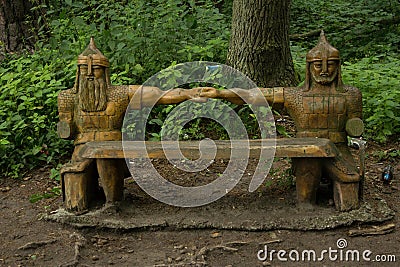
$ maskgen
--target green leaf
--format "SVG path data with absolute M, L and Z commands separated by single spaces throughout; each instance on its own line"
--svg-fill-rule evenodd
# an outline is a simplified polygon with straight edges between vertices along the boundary
M 31 203 L 35 203 L 43 199 L 44 197 L 43 195 L 39 194 L 34 194 L 32 195 L 31 195 L 29 200 Z
M 80 17 L 75 17 L 72 19 L 74 24 L 78 26 L 86 26 L 86 24 L 84 20 Z

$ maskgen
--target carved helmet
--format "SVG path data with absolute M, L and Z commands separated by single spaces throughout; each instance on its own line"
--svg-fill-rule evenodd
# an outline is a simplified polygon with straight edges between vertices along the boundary
M 105 77 L 107 85 L 111 85 L 110 78 L 109 70 L 109 66 L 110 66 L 108 58 L 104 56 L 102 52 L 96 47 L 93 36 L 92 38 L 91 36 L 89 44 L 85 50 L 78 56 L 77 64 L 78 66 L 83 65 L 87 65 L 88 67 L 88 71 L 91 75 L 92 71 L 92 66 L 101 66 L 105 68 Z M 79 84 L 79 69 L 78 67 L 76 74 L 75 84 L 73 90 L 74 93 L 77 93 Z
M 78 65 L 88 65 L 88 67 L 94 65 L 106 67 L 108 68 L 109 66 L 109 62 L 108 60 L 96 46 L 93 37 L 91 37 L 90 42 L 88 46 L 78 57 Z
M 340 55 L 339 51 L 335 48 L 328 42 L 324 33 L 324 31 L 321 31 L 320 38 L 318 44 L 307 53 L 306 57 L 306 61 L 308 62 L 312 62 L 320 60 L 340 60 Z
M 335 85 L 337 91 L 344 91 L 341 75 L 340 59 L 340 55 L 339 51 L 328 42 L 326 38 L 325 34 L 323 30 L 321 30 L 320 36 L 318 44 L 307 53 L 306 58 L 306 75 L 305 79 L 304 90 L 306 91 L 310 90 L 311 82 L 310 66 L 312 62 L 319 61 L 323 61 L 323 64 L 327 64 L 327 60 L 334 60 L 339 62 L 338 67 L 338 71 L 336 80 Z

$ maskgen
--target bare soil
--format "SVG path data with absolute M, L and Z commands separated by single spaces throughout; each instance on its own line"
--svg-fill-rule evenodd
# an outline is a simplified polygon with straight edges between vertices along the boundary
M 269 230 L 232 230 L 213 227 L 184 229 L 177 227 L 160 227 L 140 228 L 133 230 L 116 230 L 98 227 L 76 227 L 42 219 L 44 214 L 49 214 L 62 206 L 61 196 L 55 196 L 32 203 L 29 200 L 36 194 L 51 193 L 53 188 L 58 186 L 58 182 L 49 179 L 50 166 L 42 167 L 31 172 L 22 180 L 4 179 L 0 181 L 0 266 L 182 266 L 399 266 L 400 258 L 399 206 L 400 200 L 400 165 L 399 158 L 387 156 L 394 149 L 399 149 L 400 142 L 397 140 L 384 147 L 371 142 L 367 147 L 365 201 L 385 201 L 395 214 L 393 219 L 378 223 L 366 223 L 354 222 L 350 225 L 332 229 L 311 231 L 279 229 Z M 288 174 L 289 165 L 287 160 L 280 160 L 274 164 L 271 174 L 275 182 L 265 185 L 270 198 L 285 202 L 288 206 L 293 205 L 294 189 L 293 182 Z M 338 250 L 336 260 L 330 260 L 327 253 L 322 261 L 294 261 L 289 258 L 289 252 L 296 250 L 301 253 L 305 250 L 315 250 L 319 258 L 321 250 Z M 360 253 L 360 261 L 345 261 L 345 253 L 340 261 L 339 239 L 344 239 L 348 245 L 341 251 L 357 250 L 361 253 L 366 250 L 372 251 L 370 262 L 363 260 Z M 366 229 L 394 224 L 396 228 L 389 230 L 386 234 L 349 237 L 349 230 Z M 285 250 L 288 261 L 279 260 L 276 251 L 272 258 L 262 261 L 257 258 L 257 254 L 267 247 L 268 251 Z M 218 208 L 217 212 L 213 211 L 214 219 L 222 222 L 226 220 L 227 213 L 225 209 L 233 209 L 223 205 L 211 206 L 207 209 Z M 394 170 L 394 178 L 391 184 L 384 184 L 381 178 L 382 170 L 388 165 L 392 165 Z M 156 162 L 157 167 L 173 180 L 180 175 L 163 162 Z M 333 209 L 332 200 L 328 197 L 317 205 Z M 149 198 L 136 198 L 131 196 L 137 205 L 146 202 Z M 193 209 L 180 210 L 187 213 L 187 221 L 193 216 Z M 250 209 L 259 202 L 246 202 Z M 263 199 L 263 194 L 254 193 L 254 198 Z M 377 256 L 387 260 L 392 262 L 377 262 Z M 211 173 L 220 173 L 221 169 L 217 166 Z M 126 182 L 128 188 L 134 184 L 129 178 Z M 197 176 L 188 176 L 184 179 L 193 179 Z M 171 210 L 166 204 L 165 210 Z M 232 199 L 232 206 L 236 205 Z

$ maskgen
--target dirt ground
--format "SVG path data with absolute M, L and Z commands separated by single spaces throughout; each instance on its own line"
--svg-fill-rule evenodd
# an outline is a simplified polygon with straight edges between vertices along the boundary
M 30 199 L 34 196 L 42 195 L 47 192 L 49 197 L 58 183 L 48 178 L 50 167 L 45 166 L 31 172 L 22 180 L 0 179 L 0 266 L 190 266 L 399 266 L 400 258 L 399 204 L 400 200 L 400 165 L 399 158 L 389 156 L 390 152 L 400 147 L 400 141 L 396 140 L 386 147 L 370 142 L 367 149 L 365 200 L 384 200 L 395 213 L 394 218 L 385 222 L 369 224 L 356 222 L 350 225 L 328 230 L 308 231 L 277 229 L 268 231 L 254 230 L 231 230 L 214 228 L 192 229 L 180 229 L 168 227 L 143 228 L 134 230 L 114 230 L 95 227 L 76 227 L 42 219 L 44 214 L 50 214 L 62 205 L 61 196 L 55 196 L 31 203 Z M 276 199 L 292 198 L 295 189 L 288 173 L 288 161 L 280 160 L 274 166 L 272 172 L 275 182 L 265 186 Z M 349 231 L 360 229 L 372 229 L 378 226 L 389 227 L 387 233 L 378 235 L 349 236 Z M 394 179 L 390 185 L 382 184 L 381 175 L 383 170 L 388 164 L 394 167 Z M 174 176 L 178 175 L 159 161 L 158 168 L 166 169 L 165 173 Z M 359 251 L 359 262 L 346 252 Z M 333 207 L 329 197 L 318 204 Z M 307 260 L 311 250 L 316 251 L 316 260 Z M 222 209 L 216 220 L 223 221 L 226 214 Z M 323 250 L 327 250 L 322 260 L 318 260 Z M 284 250 L 287 254 L 278 256 L 278 250 Z M 299 252 L 299 261 L 295 261 L 296 251 Z M 187 208 L 187 216 L 190 220 L 191 210 Z M 262 194 L 254 196 L 258 198 L 263 198 Z M 132 180 L 127 180 L 127 185 L 131 184 Z M 250 207 L 253 203 L 244 203 Z M 301 260 L 303 253 L 306 260 Z M 395 224 L 394 230 L 390 224 Z M 268 257 L 265 258 L 267 248 Z

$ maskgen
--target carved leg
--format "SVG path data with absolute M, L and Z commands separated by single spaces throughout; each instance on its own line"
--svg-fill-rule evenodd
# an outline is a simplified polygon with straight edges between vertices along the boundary
M 123 200 L 124 175 L 123 171 L 124 169 L 122 164 L 121 166 L 121 160 L 113 159 L 97 159 L 97 169 L 99 174 L 106 198 L 106 203 L 111 203 Z
M 89 202 L 93 199 L 96 193 L 96 189 L 98 188 L 98 182 L 96 178 L 97 177 L 93 163 L 82 172 L 70 172 L 64 173 L 63 177 L 63 181 L 64 199 L 66 209 L 68 210 L 80 212 L 87 210 L 89 206 Z
M 359 204 L 359 198 L 358 194 L 359 190 L 359 184 L 358 182 L 354 183 L 345 183 L 338 181 L 334 181 L 334 199 L 335 205 L 337 210 L 342 211 L 347 211 L 358 208 Z
M 324 168 L 333 182 L 334 199 L 335 205 L 337 210 L 342 211 L 347 211 L 358 208 L 359 204 L 359 186 L 360 176 L 357 170 L 356 165 L 352 156 L 349 150 L 345 145 L 341 144 L 336 144 L 337 148 L 339 149 L 340 153 L 337 157 L 331 160 L 324 160 Z
M 321 176 L 321 164 L 319 159 L 313 158 L 292 158 L 293 168 L 296 179 L 296 184 L 297 198 L 298 204 L 316 204 L 316 195 L 320 180 Z

